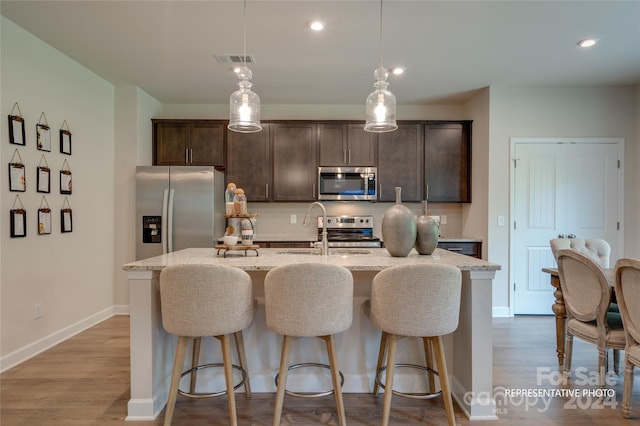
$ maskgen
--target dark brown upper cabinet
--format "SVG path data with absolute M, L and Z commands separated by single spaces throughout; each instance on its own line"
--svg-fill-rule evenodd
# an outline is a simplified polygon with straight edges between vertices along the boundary
M 227 157 L 225 172 L 225 183 L 234 182 L 238 188 L 244 189 L 247 200 L 251 202 L 260 201 L 269 201 L 271 196 L 272 182 L 271 152 L 270 145 L 270 124 L 262 123 L 262 131 L 254 133 L 242 133 L 227 131 L 226 151 Z
M 364 124 L 348 123 L 319 123 L 318 128 L 319 160 L 319 166 L 351 166 L 355 167 L 364 166 L 376 166 L 376 149 L 377 135 L 363 130 Z
M 305 122 L 289 122 L 285 123 L 271 123 L 271 137 L 273 161 L 273 201 L 311 201 L 317 198 L 317 124 Z
M 447 203 L 452 202 L 467 203 L 471 202 L 471 121 L 454 122 L 428 123 L 424 127 L 425 150 L 424 160 L 425 164 L 425 190 L 429 202 L 438 202 Z
M 395 201 L 395 187 L 401 187 L 402 201 L 421 201 L 423 194 L 423 170 L 422 163 L 424 154 L 423 141 L 423 124 L 399 123 L 397 130 L 386 133 L 379 133 L 378 138 L 378 201 Z
M 224 140 L 226 125 L 226 121 L 214 120 L 184 120 L 162 119 L 152 119 L 153 129 L 153 165 L 182 165 L 223 167 L 225 158 L 224 151 Z

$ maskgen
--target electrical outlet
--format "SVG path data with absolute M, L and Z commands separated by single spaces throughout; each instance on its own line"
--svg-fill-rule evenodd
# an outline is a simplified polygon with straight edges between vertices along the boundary
M 440 218 L 440 224 L 447 224 L 447 216 L 445 215 L 441 215 Z
M 39 303 L 35 304 L 35 319 L 39 319 L 42 318 L 43 314 L 42 309 L 42 303 Z
M 297 216 L 295 214 L 291 214 L 290 219 L 290 223 L 292 224 L 296 224 L 297 222 Z
M 498 226 L 504 226 L 505 224 L 505 217 L 503 215 L 499 215 L 498 218 Z

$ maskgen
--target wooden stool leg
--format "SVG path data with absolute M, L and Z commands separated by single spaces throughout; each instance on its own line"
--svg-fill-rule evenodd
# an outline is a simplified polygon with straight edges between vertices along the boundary
M 190 384 L 190 393 L 195 393 L 196 384 L 197 376 L 197 370 L 194 368 L 198 366 L 201 343 L 201 337 L 196 337 L 193 342 L 193 347 L 191 368 L 192 368 Z
M 273 426 L 279 426 L 281 418 L 283 407 L 289 364 L 289 358 L 294 337 L 284 335 L 283 339 L 279 376 L 274 411 Z
M 388 335 L 386 332 L 382 332 L 380 343 L 379 353 L 378 358 L 377 364 L 375 372 L 373 392 L 373 396 L 377 396 L 379 389 L 378 383 L 376 379 L 381 369 L 384 364 L 387 346 L 388 340 Z
M 246 376 L 244 384 L 246 397 L 249 398 L 252 396 L 248 369 L 247 364 L 243 336 L 242 330 L 234 333 L 234 337 L 236 344 L 240 366 L 245 372 Z
M 172 373 L 168 399 L 165 412 L 164 422 L 164 426 L 169 426 L 171 425 L 177 397 L 178 385 L 179 387 L 186 352 L 189 341 L 189 337 L 179 336 L 177 344 L 176 351 Z
M 331 372 L 334 394 L 340 426 L 346 426 L 346 418 L 340 380 L 340 374 L 338 366 L 334 335 L 330 335 L 321 337 L 324 341 L 325 339 Z
M 442 395 L 447 416 L 449 426 L 453 426 L 456 424 L 453 404 L 450 389 L 448 374 L 446 366 L 445 356 L 441 336 L 438 336 L 431 339 L 434 346 L 438 368 L 440 385 L 441 385 Z
M 429 391 L 433 393 L 435 390 L 435 384 L 434 373 L 432 372 L 433 368 L 433 357 L 429 338 L 423 338 L 423 343 L 427 369 L 428 367 L 428 375 Z
M 386 371 L 385 388 L 383 404 L 382 422 L 382 426 L 388 426 L 391 406 L 395 363 L 396 353 L 396 345 L 398 337 L 392 334 L 388 335 L 387 367 Z
M 230 421 L 230 425 L 237 426 L 237 416 L 235 400 L 234 385 L 232 364 L 233 362 L 231 354 L 230 340 L 229 335 L 225 335 L 221 336 L 216 336 L 221 342 L 223 358 L 225 379 L 227 391 L 228 406 Z

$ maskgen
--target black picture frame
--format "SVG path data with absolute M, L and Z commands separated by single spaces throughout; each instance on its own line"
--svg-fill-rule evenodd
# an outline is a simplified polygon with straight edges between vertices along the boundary
M 72 135 L 70 131 L 64 129 L 60 129 L 60 152 L 63 154 L 71 155 L 72 153 Z
M 26 210 L 21 208 L 22 209 L 10 209 L 10 226 L 11 228 L 10 237 L 13 238 L 27 237 L 26 214 Z
M 72 194 L 72 175 L 71 171 L 67 170 L 61 170 L 60 173 L 60 193 L 63 194 Z
M 9 181 L 9 186 L 10 192 L 26 192 L 26 181 L 25 168 L 24 164 L 20 163 L 8 163 Z
M 51 136 L 50 127 L 47 125 L 38 123 L 36 126 L 36 146 L 38 150 L 50 152 L 51 150 Z
M 47 208 L 40 208 L 38 211 L 38 235 L 44 235 L 51 234 L 51 209 Z
M 12 144 L 25 146 L 26 144 L 24 120 L 21 116 L 8 115 L 9 125 L 9 142 Z
M 37 169 L 37 192 L 44 193 L 50 193 L 50 170 L 48 167 L 44 167 L 38 166 Z
M 72 232 L 73 227 L 72 210 L 70 209 L 61 209 L 61 232 L 63 233 L 67 233 Z

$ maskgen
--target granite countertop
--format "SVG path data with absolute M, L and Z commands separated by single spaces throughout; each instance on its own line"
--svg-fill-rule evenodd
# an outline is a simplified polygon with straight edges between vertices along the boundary
M 127 264 L 122 267 L 126 271 L 149 271 L 160 270 L 169 265 L 201 263 L 208 264 L 223 264 L 237 267 L 246 271 L 267 271 L 279 266 L 295 263 L 311 262 L 336 264 L 352 271 L 379 271 L 392 266 L 420 263 L 438 263 L 456 266 L 463 271 L 496 271 L 501 269 L 500 265 L 475 258 L 440 249 L 436 249 L 432 255 L 420 255 L 413 249 L 408 257 L 392 257 L 385 248 L 348 249 L 329 249 L 335 253 L 325 256 L 317 254 L 309 254 L 313 250 L 305 249 L 275 249 L 260 248 L 257 253 L 251 250 L 245 255 L 244 251 L 229 251 L 224 258 L 222 251 L 212 248 L 191 248 Z M 364 250 L 371 254 L 355 254 Z

